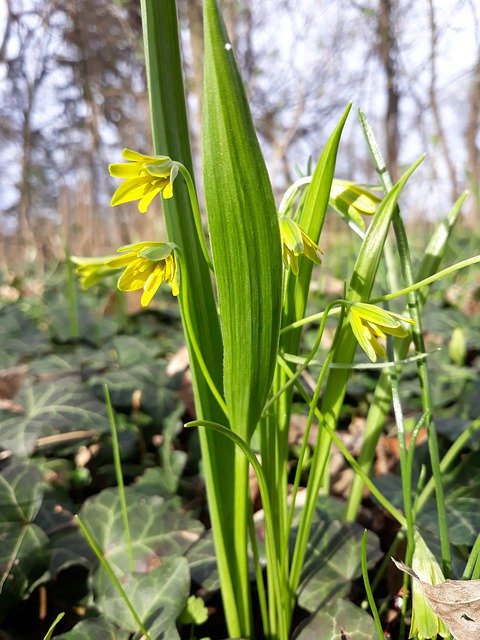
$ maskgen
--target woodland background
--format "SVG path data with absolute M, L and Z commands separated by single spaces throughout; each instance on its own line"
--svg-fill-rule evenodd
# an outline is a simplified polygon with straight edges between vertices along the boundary
M 430 221 L 444 215 L 456 196 L 467 187 L 473 193 L 465 209 L 465 223 L 474 228 L 479 214 L 480 136 L 480 7 L 472 0 L 304 0 L 300 3 L 289 0 L 222 0 L 221 4 L 248 89 L 251 107 L 277 195 L 316 158 L 346 103 L 351 100 L 365 110 L 382 144 L 389 169 L 394 177 L 425 150 L 429 158 L 416 175 L 415 196 L 407 207 L 417 220 Z M 158 216 L 139 217 L 130 206 L 111 211 L 108 202 L 114 187 L 105 166 L 118 159 L 124 146 L 151 153 L 141 34 L 140 3 L 135 0 L 80 0 L 5 0 L 0 17 L 0 263 L 16 271 L 33 261 L 40 273 L 50 258 L 62 258 L 67 243 L 74 254 L 98 255 L 140 237 L 155 237 Z M 202 0 L 179 0 L 193 147 L 198 152 L 202 77 Z M 371 164 L 357 124 L 352 117 L 339 153 L 338 177 L 374 182 Z

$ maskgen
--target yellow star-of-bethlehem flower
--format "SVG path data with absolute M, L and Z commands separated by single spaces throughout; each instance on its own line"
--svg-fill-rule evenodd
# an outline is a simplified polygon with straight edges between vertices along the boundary
M 414 321 L 399 314 L 387 311 L 369 303 L 354 302 L 349 307 L 347 313 L 351 328 L 360 346 L 365 352 L 372 362 L 376 361 L 377 355 L 384 359 L 386 358 L 386 354 L 385 349 L 378 339 L 385 339 L 387 334 L 399 337 L 405 337 L 409 334 L 402 323 L 407 323 L 414 324 Z
M 173 183 L 178 173 L 178 165 L 167 156 L 148 156 L 129 149 L 124 149 L 122 154 L 127 163 L 109 164 L 109 172 L 112 177 L 125 179 L 123 183 L 117 188 L 111 199 L 111 206 L 139 200 L 138 208 L 141 213 L 145 213 L 155 196 L 160 192 L 165 199 L 173 197 Z
M 298 275 L 299 270 L 298 261 L 298 256 L 303 254 L 309 259 L 316 264 L 321 264 L 321 260 L 319 254 L 321 250 L 295 222 L 290 217 L 283 215 L 279 215 L 279 224 L 282 243 L 282 251 L 283 261 L 286 268 L 290 268 L 295 275 Z
M 71 256 L 69 260 L 76 265 L 76 272 L 80 279 L 83 289 L 87 289 L 101 281 L 104 278 L 112 274 L 117 269 L 107 265 L 109 261 L 117 257 L 115 254 L 114 256 L 96 257 L 91 258 Z
M 163 282 L 169 283 L 173 295 L 177 296 L 179 292 L 179 277 L 174 245 L 161 242 L 142 242 L 121 247 L 117 251 L 125 254 L 120 256 L 116 255 L 96 258 L 71 257 L 72 262 L 77 265 L 76 272 L 80 277 L 83 288 L 87 289 L 113 273 L 122 269 L 124 270 L 117 283 L 118 288 L 123 291 L 132 291 L 144 288 L 141 300 L 142 306 L 147 306 Z
M 158 242 L 142 242 L 125 246 L 118 249 L 123 255 L 109 260 L 106 265 L 111 268 L 125 268 L 117 283 L 118 288 L 123 291 L 135 291 L 143 288 L 143 293 L 141 299 L 141 306 L 147 306 L 163 282 L 169 283 L 173 295 L 177 296 L 179 292 L 179 279 L 177 263 L 173 244 Z

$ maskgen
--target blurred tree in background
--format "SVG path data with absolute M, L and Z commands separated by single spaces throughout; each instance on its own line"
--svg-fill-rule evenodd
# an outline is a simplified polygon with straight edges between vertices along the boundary
M 480 167 L 480 32 L 476 4 L 467 0 L 336 0 L 304 0 L 300 3 L 289 0 L 221 0 L 231 39 L 247 84 L 252 111 L 278 194 L 318 155 L 328 133 L 350 99 L 365 110 L 383 143 L 389 167 L 395 176 L 425 149 L 430 157 L 419 172 L 423 185 L 416 184 L 415 212 L 428 218 L 444 213 L 457 193 L 468 186 L 477 197 L 470 200 L 469 220 L 472 225 L 477 217 Z M 6 0 L 0 14 L 0 220 L 0 250 L 4 264 L 33 258 L 39 262 L 61 254 L 67 240 L 75 253 L 101 253 L 115 245 L 154 233 L 152 217 L 134 216 L 129 208 L 112 213 L 107 206 L 113 188 L 105 164 L 118 158 L 124 145 L 147 153 L 151 150 L 142 51 L 139 4 L 136 0 L 68 0 Z M 202 0 L 178 0 L 185 51 L 185 67 L 194 149 L 199 151 L 199 125 L 202 78 Z M 339 176 L 368 182 L 374 179 L 360 133 L 352 118 L 340 155 Z

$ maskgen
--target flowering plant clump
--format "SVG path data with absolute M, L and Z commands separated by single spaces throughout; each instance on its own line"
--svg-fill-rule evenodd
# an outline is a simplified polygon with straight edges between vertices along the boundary
M 408 323 L 413 324 L 412 320 L 400 315 L 380 308 L 372 304 L 357 302 L 350 305 L 347 312 L 351 328 L 360 346 L 365 352 L 372 362 L 376 361 L 377 355 L 385 360 L 386 354 L 385 349 L 378 339 L 386 339 L 386 333 L 400 338 L 408 336 L 408 332 L 405 328 L 402 323 Z
M 282 243 L 282 255 L 284 264 L 287 269 L 290 268 L 295 275 L 299 273 L 298 257 L 303 254 L 309 259 L 316 264 L 321 264 L 319 253 L 322 253 L 320 249 L 299 226 L 299 225 L 286 215 L 279 215 L 279 220 L 280 232 Z
M 173 197 L 173 183 L 178 173 L 178 165 L 167 156 L 148 156 L 129 149 L 125 148 L 122 154 L 127 163 L 109 164 L 109 173 L 113 177 L 125 180 L 117 189 L 111 198 L 111 207 L 121 204 L 139 200 L 138 208 L 141 213 L 145 213 L 155 196 L 160 192 L 165 199 Z

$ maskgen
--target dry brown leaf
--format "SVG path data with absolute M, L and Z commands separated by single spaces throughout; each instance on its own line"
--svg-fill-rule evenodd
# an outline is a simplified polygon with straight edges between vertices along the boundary
M 436 585 L 431 585 L 419 579 L 416 573 L 402 562 L 393 560 L 397 567 L 411 576 L 415 580 L 415 585 L 424 595 L 435 614 L 444 621 L 452 635 L 458 640 L 472 640 L 480 638 L 480 580 L 448 580 Z

